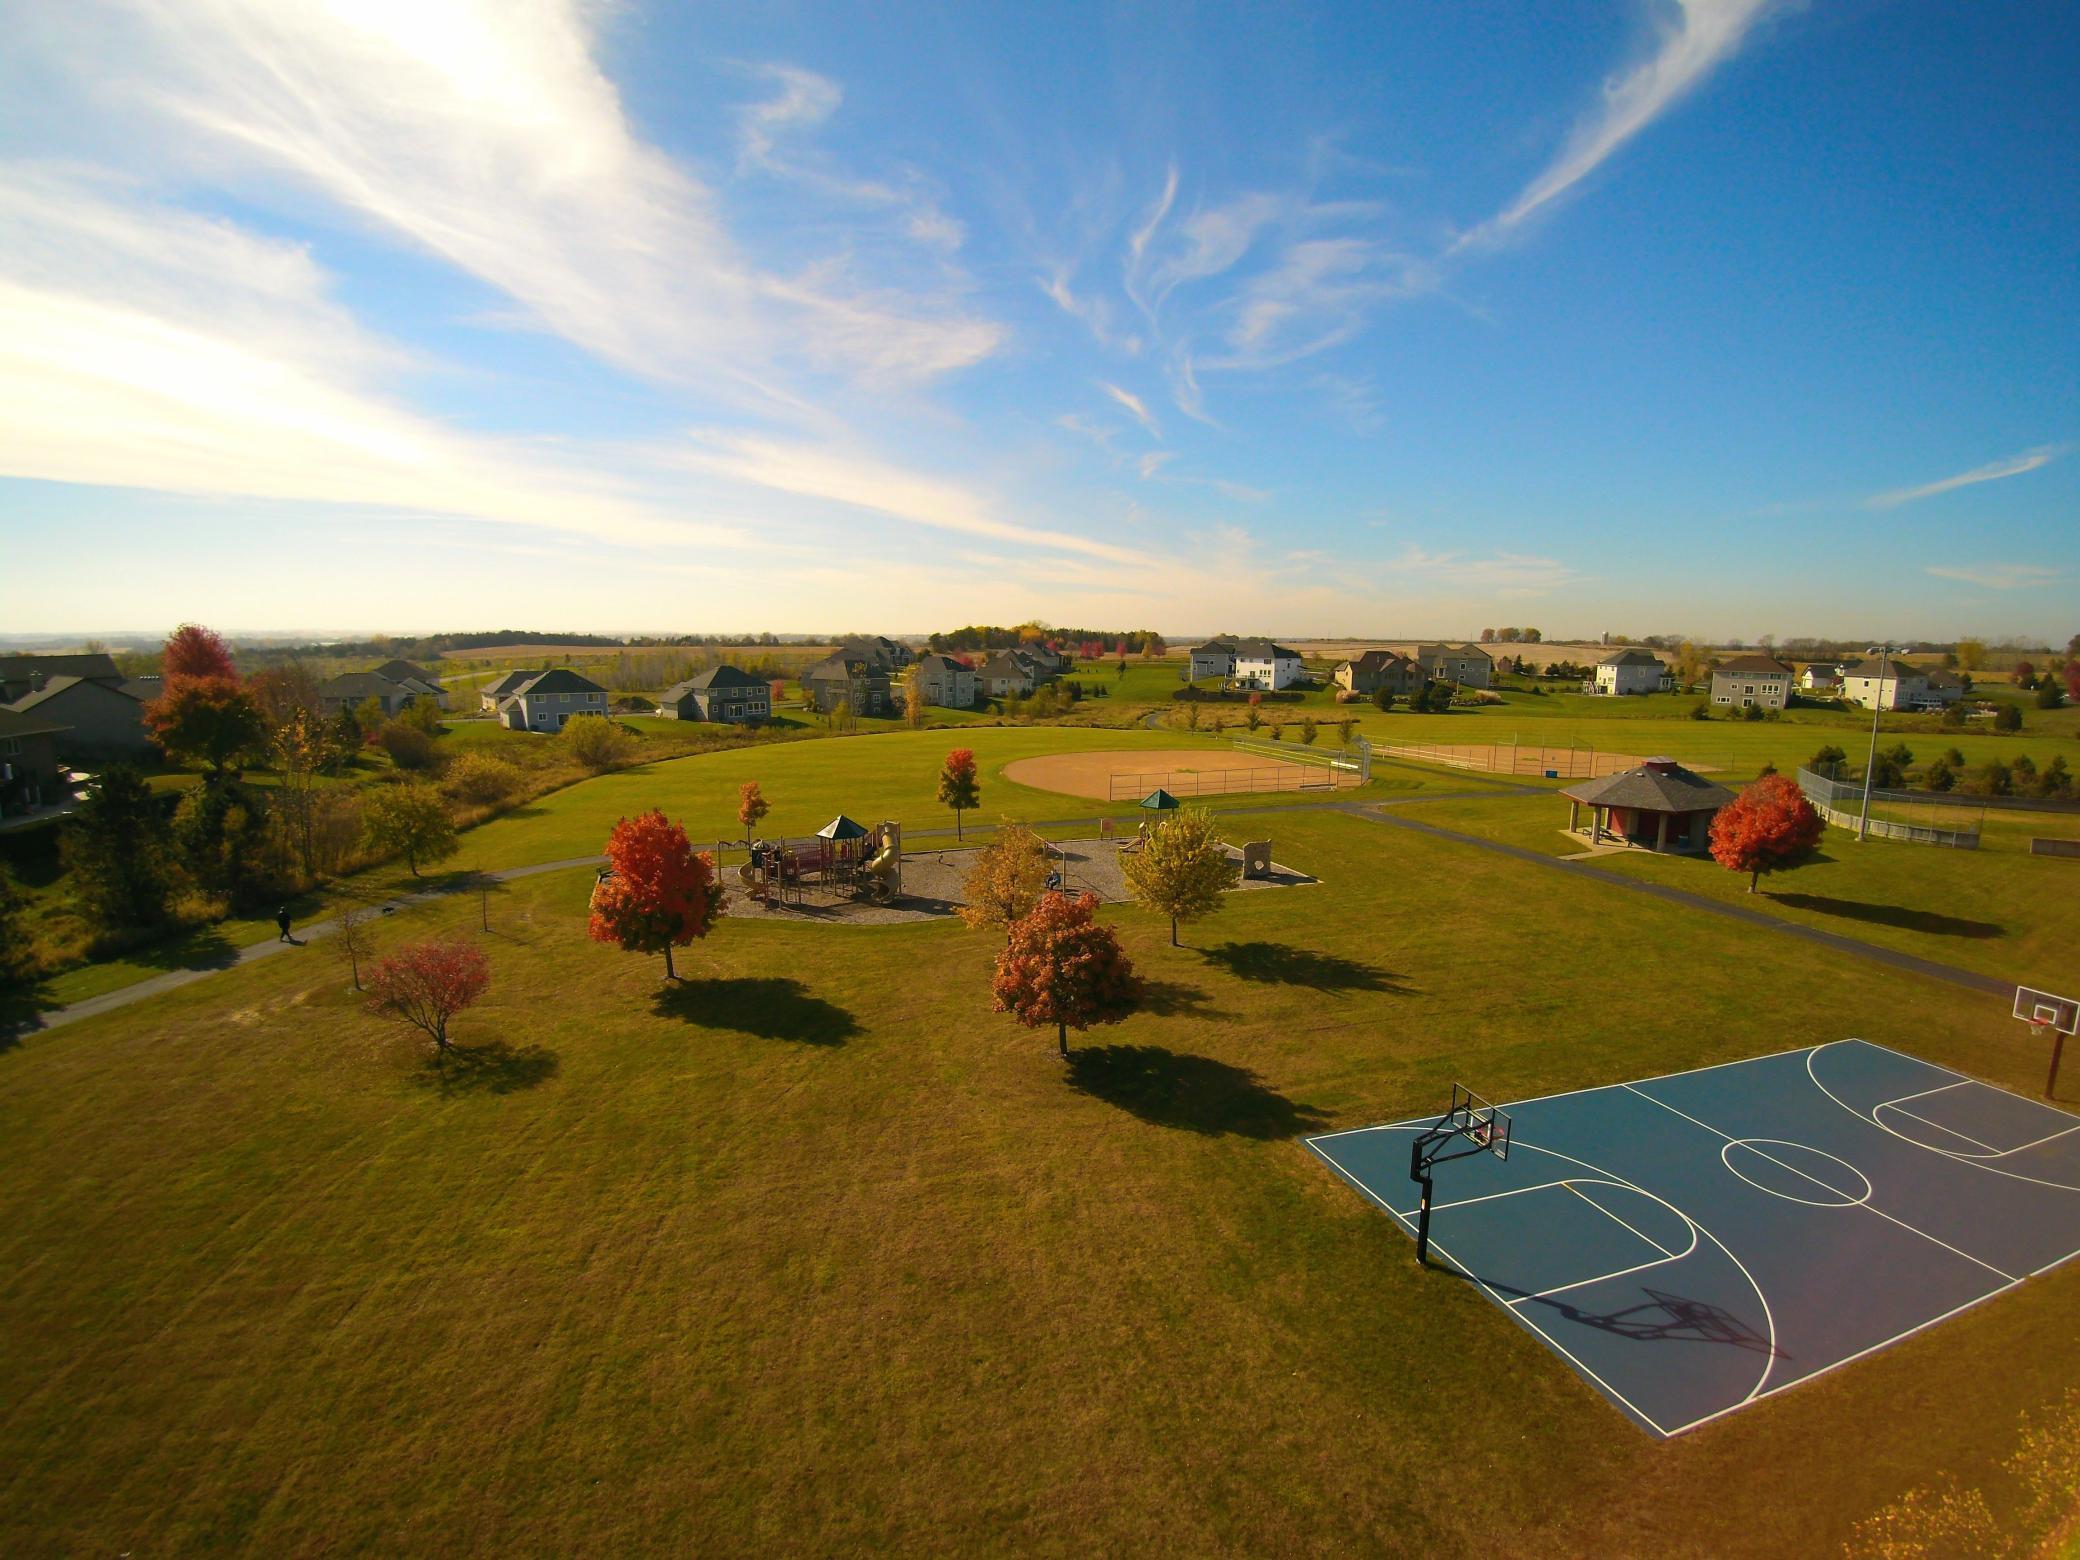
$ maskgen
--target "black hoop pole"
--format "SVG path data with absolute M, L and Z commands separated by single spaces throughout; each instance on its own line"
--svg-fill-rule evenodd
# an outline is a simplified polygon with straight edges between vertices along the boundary
M 2054 1025 L 2052 1026 L 2053 1042 L 2046 1088 L 2046 1099 L 2055 1099 L 2055 1092 L 2065 1038 L 2065 1032 Z

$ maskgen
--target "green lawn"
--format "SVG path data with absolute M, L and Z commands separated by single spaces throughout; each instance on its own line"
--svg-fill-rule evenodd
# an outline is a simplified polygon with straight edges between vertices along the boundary
M 437 1073 L 403 1036 L 358 1010 L 331 955 L 314 946 L 0 1053 L 0 1547 L 9 1552 L 738 1552 L 780 1549 L 1767 1554 L 1836 1552 L 1853 1524 L 1941 1469 L 1971 1488 L 2016 1446 L 2017 1417 L 2080 1383 L 2080 1357 L 2055 1346 L 2080 1304 L 2080 1269 L 2061 1270 L 1881 1354 L 1675 1441 L 1654 1443 L 1462 1282 L 1414 1267 L 1409 1242 L 1301 1148 L 1296 1136 L 1434 1108 L 1454 1077 L 1509 1099 L 1857 1034 L 2027 1090 L 2041 1060 L 1996 1002 L 1794 947 L 1690 913 L 1350 817 L 1296 812 L 1278 823 L 1279 854 L 1322 885 L 1237 896 L 1173 952 L 1153 916 L 1109 911 L 1154 989 L 1150 1012 L 1086 1038 L 1072 1064 L 986 1007 L 991 941 L 954 923 L 875 929 L 770 924 L 733 915 L 681 964 L 695 979 L 660 996 L 657 964 L 585 940 L 583 871 L 518 881 L 496 900 L 488 936 L 459 902 L 404 913 L 383 936 L 444 930 L 481 941 L 495 966 L 491 996 L 457 1026 L 468 1056 Z M 1581 954 L 1588 937 L 1655 953 L 1622 969 Z

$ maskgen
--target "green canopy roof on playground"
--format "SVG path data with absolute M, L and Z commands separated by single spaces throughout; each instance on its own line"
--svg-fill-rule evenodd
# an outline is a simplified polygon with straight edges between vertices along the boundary
M 841 813 L 817 832 L 818 837 L 835 841 L 854 840 L 866 837 L 869 831 L 865 827 Z
M 1138 807 L 1149 810 L 1174 810 L 1180 807 L 1180 801 L 1165 789 L 1157 788 L 1139 802 Z

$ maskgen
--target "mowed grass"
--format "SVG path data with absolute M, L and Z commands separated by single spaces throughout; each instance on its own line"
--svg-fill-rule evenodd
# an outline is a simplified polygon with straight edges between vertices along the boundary
M 1454 1077 L 1512 1099 L 1860 1034 L 2028 1091 L 2042 1060 L 1997 1003 L 1853 962 L 1823 963 L 1768 935 L 1354 817 L 1296 812 L 1277 820 L 1279 859 L 1321 876 L 1321 886 L 1235 896 L 1173 952 L 1153 915 L 1107 911 L 1153 988 L 1149 1012 L 1081 1039 L 1075 1061 L 986 1008 L 991 940 L 954 923 L 875 929 L 774 924 L 736 915 L 682 960 L 687 986 L 661 996 L 658 965 L 585 940 L 583 871 L 508 884 L 482 934 L 473 902 L 405 912 L 382 935 L 468 935 L 491 954 L 493 990 L 457 1027 L 468 1054 L 439 1073 L 404 1035 L 361 1012 L 322 947 L 240 970 L 0 1053 L 0 1545 L 6 1552 L 815 1550 L 1786 1554 L 1835 1552 L 1854 1522 L 1942 1471 L 1970 1488 L 2015 1447 L 2017 1419 L 2080 1381 L 2068 1334 L 2080 1271 L 2060 1270 L 1881 1354 L 1667 1444 L 1634 1430 L 1549 1352 L 1457 1279 L 1414 1268 L 1409 1241 L 1302 1149 L 1297 1136 L 1436 1108 Z
M 2080 860 L 2029 854 L 2029 839 L 2036 834 L 2070 837 L 2074 815 L 1988 812 L 1981 848 L 1968 851 L 1874 838 L 1858 843 L 1852 829 L 1828 826 L 1814 861 L 1767 877 L 1751 895 L 1746 874 L 1727 871 L 1708 856 L 1664 856 L 1642 851 L 1607 852 L 1593 859 L 1596 870 L 1679 888 L 1843 936 L 2016 982 L 2061 990 L 2077 987 L 2072 950 L 2080 944 Z M 1567 802 L 1558 796 L 1518 796 L 1481 800 L 1442 799 L 1410 813 L 1422 822 L 1558 857 L 1586 852 L 1586 840 L 1566 834 Z M 1977 822 L 1978 812 L 1959 809 L 1951 823 Z M 1815 949 L 1807 956 L 1832 961 L 1838 957 Z
M 977 728 L 960 732 L 908 731 L 728 751 L 639 767 L 557 793 L 466 833 L 457 866 L 490 870 L 569 859 L 598 852 L 617 818 L 656 806 L 683 824 L 697 844 L 743 837 L 737 814 L 742 783 L 756 780 L 772 810 L 759 827 L 766 836 L 808 835 L 842 811 L 865 825 L 893 819 L 910 831 L 955 827 L 954 814 L 937 800 L 937 778 L 947 752 L 958 746 L 974 750 L 981 772 L 981 806 L 965 815 L 966 825 L 1007 817 L 1023 820 L 1077 819 L 1134 814 L 1134 800 L 1111 803 L 1023 786 L 1003 778 L 1003 767 L 1020 758 L 1054 753 L 1226 746 L 1210 737 L 1191 738 L 1175 732 L 1044 727 Z M 1334 793 L 1345 800 L 1482 787 L 1483 781 L 1444 773 L 1430 775 L 1398 766 L 1375 787 Z M 1277 805 L 1323 800 L 1327 792 L 1208 797 L 1208 806 Z

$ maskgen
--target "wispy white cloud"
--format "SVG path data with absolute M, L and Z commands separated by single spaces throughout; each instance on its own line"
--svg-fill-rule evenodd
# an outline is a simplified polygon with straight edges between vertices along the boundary
M 605 11 L 580 0 L 545 0 L 519 7 L 482 0 L 387 0 L 349 7 L 290 6 L 269 0 L 128 0 L 139 25 L 121 34 L 130 58 L 95 57 L 83 67 L 123 79 L 122 100 L 149 106 L 209 172 L 292 179 L 368 223 L 433 253 L 519 302 L 537 322 L 607 362 L 654 379 L 691 382 L 784 406 L 800 399 L 785 377 L 789 368 L 834 368 L 880 382 L 927 380 L 990 355 L 1002 337 L 999 326 L 966 316 L 956 298 L 911 296 L 857 284 L 841 264 L 790 276 L 760 268 L 735 243 L 709 189 L 636 133 L 596 60 L 593 30 Z M 814 77 L 801 76 L 783 91 L 763 131 L 770 138 L 829 110 Z
M 1175 451 L 1153 451 L 1142 455 L 1137 462 L 1137 468 L 1142 479 L 1147 480 L 1156 476 L 1161 469 L 1175 458 Z
M 413 363 L 407 355 L 362 331 L 331 296 L 325 276 L 302 248 L 185 213 L 141 206 L 123 192 L 33 170 L 0 167 L 0 474 L 16 477 L 178 493 L 374 505 L 546 528 L 603 541 L 738 546 L 746 539 L 733 528 L 686 520 L 609 464 L 578 449 L 464 435 L 417 415 L 383 388 Z
M 2065 583 L 2070 577 L 2066 571 L 2041 565 L 1988 563 L 1976 565 L 1926 565 L 1924 572 L 1935 577 L 1962 582 L 1988 589 L 2001 591 L 2042 587 Z
M 1116 384 L 1101 380 L 1096 382 L 1099 388 L 1118 405 L 1124 409 L 1153 437 L 1160 439 L 1162 435 L 1156 421 L 1141 398 Z
M 1446 587 L 1477 590 L 1508 600 L 1544 595 L 1585 581 L 1591 577 L 1561 560 L 1542 556 L 1507 553 L 1473 556 L 1455 552 L 1432 552 L 1412 545 L 1385 567 L 1386 581 L 1413 578 L 1435 582 Z
M 1675 0 L 1673 15 L 1660 26 L 1656 48 L 1650 57 L 1605 85 L 1600 107 L 1575 127 L 1558 157 L 1502 211 L 1460 237 L 1453 249 L 1498 240 L 1568 192 L 1738 50 L 1757 21 L 1778 0 Z
M 2007 479 L 2040 469 L 2069 452 L 2069 445 L 2044 445 L 1926 484 L 1879 493 L 1866 500 L 1866 508 L 1889 509 L 1973 485 Z

